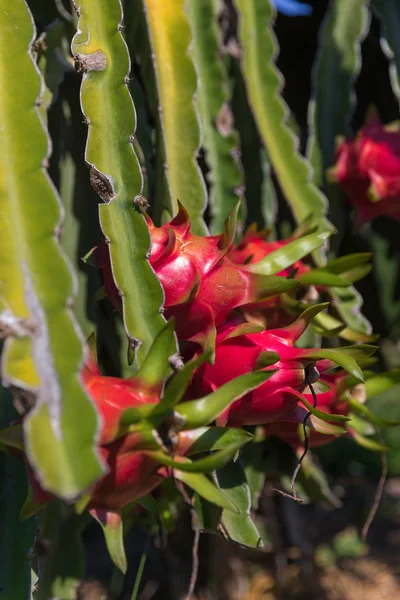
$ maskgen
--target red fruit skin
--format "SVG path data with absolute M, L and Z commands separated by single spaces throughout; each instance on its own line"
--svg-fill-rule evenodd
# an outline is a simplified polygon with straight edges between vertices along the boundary
M 259 333 L 240 335 L 236 337 L 226 337 L 234 331 L 235 327 L 224 326 L 219 333 L 216 344 L 216 356 L 214 365 L 205 363 L 194 376 L 190 393 L 193 398 L 213 391 L 225 383 L 243 374 L 253 371 L 262 352 L 276 352 L 280 357 L 280 361 L 262 370 L 276 370 L 270 379 L 254 390 L 235 402 L 223 412 L 217 421 L 219 425 L 239 426 L 271 423 L 281 419 L 295 408 L 301 397 L 301 391 L 306 387 L 304 366 L 307 362 L 302 351 L 293 346 L 294 338 L 290 335 L 280 334 L 279 330 L 266 330 Z M 299 328 L 296 338 L 302 333 Z
M 351 204 L 357 209 L 357 224 L 360 225 L 381 215 L 387 216 L 400 220 L 400 130 L 389 130 L 382 125 L 377 115 L 371 112 L 368 116 L 366 123 L 354 140 L 350 141 L 342 141 L 339 145 L 337 152 L 336 164 L 332 171 Z
M 101 424 L 97 449 L 106 466 L 107 472 L 91 489 L 91 499 L 88 505 L 89 509 L 116 511 L 150 491 L 161 482 L 166 473 L 157 462 L 139 450 L 142 437 L 139 433 L 128 433 L 118 438 L 120 417 L 127 408 L 140 406 L 146 404 L 153 404 L 159 401 L 161 386 L 150 390 L 138 377 L 125 380 L 119 378 L 102 376 L 92 356 L 89 356 L 81 375 L 82 381 L 101 417 Z M 43 490 L 33 470 L 25 458 L 29 479 L 35 500 L 42 505 L 50 501 L 55 497 Z
M 178 215 L 170 222 L 160 227 L 155 227 L 150 218 L 146 216 L 151 238 L 151 250 L 149 260 L 163 288 L 165 299 L 165 314 L 167 318 L 176 317 L 176 333 L 180 339 L 202 343 L 212 331 L 225 320 L 232 310 L 237 307 L 261 300 L 265 294 L 263 293 L 264 277 L 254 274 L 244 265 L 233 262 L 228 255 L 232 242 L 228 241 L 225 235 L 200 237 L 190 233 L 190 225 L 187 214 L 182 207 Z M 102 269 L 105 293 L 110 298 L 117 309 L 121 311 L 121 301 L 113 277 L 107 244 L 103 242 L 96 250 L 96 263 Z
M 132 443 L 131 436 L 127 435 L 106 446 L 100 448 L 100 456 L 106 463 L 110 471 L 94 486 L 88 508 L 102 509 L 114 511 L 119 509 L 149 492 L 162 482 L 163 476 L 158 473 L 160 466 L 157 462 L 140 451 L 136 451 Z
M 148 388 L 139 380 L 135 378 L 125 379 L 114 377 L 102 376 L 93 362 L 88 361 L 83 370 L 81 376 L 82 381 L 87 391 L 94 402 L 101 417 L 101 428 L 99 436 L 99 446 L 113 442 L 118 431 L 120 419 L 124 410 L 131 407 L 136 407 L 145 404 L 154 404 L 159 401 L 160 387 L 153 390 Z
M 140 433 L 131 432 L 119 437 L 119 421 L 125 409 L 146 404 L 153 404 L 159 401 L 161 386 L 150 390 L 138 377 L 125 380 L 113 377 L 102 376 L 92 356 L 89 355 L 81 376 L 84 385 L 100 414 L 102 422 L 98 441 L 98 452 L 108 471 L 90 490 L 91 498 L 88 504 L 88 510 L 101 510 L 115 512 L 149 492 L 159 485 L 163 479 L 169 475 L 169 470 L 140 450 L 143 437 Z M 46 504 L 55 498 L 43 490 L 31 466 L 25 458 L 29 480 L 35 501 L 39 504 Z M 177 456 L 184 456 L 196 438 L 197 431 L 179 433 L 176 451 Z M 19 450 L 17 455 L 24 456 Z

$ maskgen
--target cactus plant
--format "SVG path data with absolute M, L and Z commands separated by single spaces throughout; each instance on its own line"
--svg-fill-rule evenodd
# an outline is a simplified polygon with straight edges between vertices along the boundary
M 315 58 L 307 143 L 298 144 L 299 124 L 276 62 L 280 19 L 308 19 L 313 12 L 307 3 L 263 0 L 191 0 L 73 1 L 70 14 L 68 2 L 41 3 L 34 0 L 4 0 L 0 13 L 0 205 L 5 224 L 0 243 L 0 326 L 1 336 L 0 450 L 2 515 L 0 596 L 8 599 L 37 598 L 79 598 L 86 534 L 94 516 L 116 570 L 109 582 L 115 596 L 132 567 L 124 546 L 134 522 L 150 530 L 149 540 L 161 525 L 171 531 L 182 518 L 184 503 L 191 512 L 195 539 L 189 597 L 196 581 L 196 545 L 200 529 L 210 530 L 246 547 L 260 548 L 268 539 L 254 514 L 263 481 L 277 482 L 295 498 L 322 499 L 336 507 L 340 504 L 307 449 L 329 446 L 341 436 L 381 454 L 387 452 L 400 415 L 375 413 L 365 401 L 393 391 L 400 378 L 384 351 L 373 357 L 375 333 L 362 310 L 362 300 L 378 331 L 396 345 L 399 331 L 395 291 L 382 272 L 393 238 L 375 221 L 357 233 L 341 187 L 355 206 L 374 206 L 368 216 L 397 215 L 397 196 L 390 166 L 396 159 L 396 128 L 373 125 L 376 140 L 393 142 L 365 156 L 372 143 L 366 128 L 353 140 L 352 115 L 358 107 L 353 85 L 361 67 L 360 46 L 370 24 L 370 6 L 363 0 L 332 0 L 319 34 L 321 47 Z M 395 3 L 375 1 L 372 8 L 385 25 L 386 45 L 399 66 Z M 360 294 L 365 276 L 381 283 L 376 297 L 384 310 L 371 309 L 370 294 Z M 129 593 L 137 597 L 142 566 Z M 38 547 L 45 555 L 38 571 L 35 558 Z M 274 34 L 275 7 L 281 14 Z M 392 251 L 390 273 L 397 272 Z M 367 196 L 371 181 L 377 194 Z M 335 170 L 339 185 L 329 181 Z

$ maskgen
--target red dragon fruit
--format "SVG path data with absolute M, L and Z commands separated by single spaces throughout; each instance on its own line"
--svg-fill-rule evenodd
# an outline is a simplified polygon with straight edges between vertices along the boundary
M 258 231 L 255 225 L 248 228 L 239 244 L 230 250 L 228 256 L 235 264 L 252 264 L 260 261 L 272 252 L 284 248 L 287 244 L 291 242 L 293 238 L 289 238 L 285 240 L 273 241 L 268 240 L 269 230 L 264 230 Z M 287 278 L 294 271 L 299 275 L 309 271 L 310 269 L 301 259 L 293 263 L 289 268 L 285 268 L 277 274 Z
M 353 204 L 357 211 L 358 225 L 368 221 L 380 215 L 385 215 L 400 220 L 400 131 L 398 126 L 388 125 L 382 125 L 375 111 L 370 111 L 365 124 L 354 140 L 342 140 L 338 147 L 336 165 L 328 171 L 328 175 L 342 187 L 349 201 Z
M 329 415 L 340 415 L 347 416 L 350 411 L 350 404 L 343 399 L 343 393 L 347 388 L 352 396 L 356 396 L 358 401 L 365 402 L 365 396 L 364 384 L 358 383 L 349 388 L 347 384 L 347 375 L 342 371 L 340 372 L 331 374 L 325 373 L 315 387 L 317 402 L 317 409 Z M 299 435 L 299 427 L 303 425 L 292 421 L 281 421 L 265 425 L 264 429 L 267 435 L 278 437 L 295 448 L 302 448 L 304 444 L 301 433 Z M 318 431 L 311 427 L 307 431 L 308 439 L 308 445 L 310 448 L 323 446 L 335 440 L 339 436 L 336 434 L 326 434 Z M 310 390 L 305 389 L 302 394 L 309 404 L 313 404 L 313 397 Z M 304 409 L 304 416 L 307 412 L 307 408 L 299 401 L 299 407 Z M 319 392 L 319 383 L 323 384 L 323 389 Z
M 268 374 L 258 373 L 235 381 L 229 392 L 223 390 L 204 399 L 203 403 L 183 402 L 179 405 L 179 412 L 173 408 L 183 397 L 193 372 L 206 358 L 206 354 L 181 367 L 177 373 L 166 381 L 170 370 L 168 358 L 175 349 L 174 322 L 170 320 L 157 335 L 137 374 L 129 379 L 123 379 L 101 375 L 93 352 L 89 354 L 81 375 L 84 386 L 100 414 L 101 425 L 97 441 L 97 450 L 106 467 L 106 474 L 92 486 L 85 498 L 86 505 L 95 517 L 99 517 L 99 511 L 116 513 L 127 504 L 134 501 L 150 491 L 170 474 L 169 467 L 185 471 L 183 463 L 190 461 L 185 454 L 192 454 L 192 446 L 197 444 L 198 452 L 208 452 L 208 440 L 222 435 L 221 453 L 215 452 L 211 458 L 212 464 L 224 464 L 249 438 L 247 433 L 233 430 L 204 427 L 216 419 L 229 403 L 267 379 Z M 23 422 L 0 431 L 0 441 L 18 456 L 24 457 Z M 37 510 L 40 506 L 52 500 L 53 496 L 41 488 L 39 477 L 26 459 L 27 468 L 33 493 L 28 510 Z M 200 461 L 194 461 L 189 469 L 198 478 L 187 485 L 194 485 L 203 471 L 210 470 L 210 460 L 203 468 Z M 205 487 L 212 485 L 205 477 Z M 225 499 L 220 499 L 221 506 L 226 506 Z M 170 455 L 170 449 L 174 449 L 174 460 Z M 214 489 L 212 493 L 214 498 L 218 490 Z
M 119 432 L 120 419 L 125 409 L 158 402 L 161 386 L 150 387 L 139 378 L 123 379 L 101 375 L 93 356 L 90 356 L 84 367 L 81 377 L 85 387 L 96 406 L 101 418 L 101 427 L 98 440 L 98 451 L 109 472 L 95 484 L 90 493 L 89 510 L 117 510 L 145 494 L 159 484 L 163 477 L 159 472 L 160 466 L 155 460 L 138 450 L 143 442 L 143 436 L 137 433 L 128 433 L 121 436 Z M 33 471 L 27 462 L 29 478 L 36 502 L 42 504 L 52 500 L 53 496 L 43 491 Z
M 250 226 L 245 233 L 243 238 L 237 246 L 231 249 L 228 255 L 230 259 L 237 264 L 253 264 L 260 261 L 273 252 L 282 249 L 295 238 L 290 238 L 278 241 L 270 241 L 267 239 L 269 234 L 268 230 L 257 231 L 256 226 Z M 287 326 L 293 321 L 293 317 L 280 306 L 280 297 L 278 296 L 260 302 L 249 304 L 241 309 L 246 321 L 259 324 L 266 328 L 277 328 Z M 297 276 L 310 272 L 311 268 L 301 260 L 297 260 L 291 265 L 278 272 L 278 276 L 288 277 L 294 275 L 295 280 Z M 313 285 L 307 288 L 307 300 L 312 301 L 318 300 L 319 295 L 317 289 Z
M 224 324 L 217 337 L 215 364 L 204 364 L 194 377 L 191 390 L 192 395 L 210 392 L 216 389 L 226 382 L 244 373 L 260 368 L 265 364 L 264 370 L 276 371 L 265 383 L 235 402 L 219 416 L 218 424 L 236 426 L 263 424 L 270 423 L 281 419 L 293 411 L 302 397 L 301 393 L 308 385 L 306 373 L 314 383 L 316 373 L 321 373 L 338 364 L 351 371 L 358 379 L 362 380 L 362 374 L 352 355 L 358 356 L 358 353 L 373 353 L 373 347 L 341 348 L 337 350 L 295 348 L 294 343 L 304 331 L 310 319 L 318 313 L 324 305 L 309 307 L 292 325 L 285 328 L 264 330 L 254 333 L 245 333 L 250 325 Z
M 231 260 L 228 253 L 232 247 L 235 228 L 234 218 L 228 219 L 224 233 L 220 235 L 201 237 L 191 234 L 188 214 L 181 205 L 178 215 L 170 222 L 160 227 L 155 227 L 150 218 L 146 217 L 151 237 L 151 251 L 149 260 L 164 289 L 166 317 L 176 317 L 176 331 L 179 338 L 200 343 L 206 348 L 214 345 L 216 328 L 226 319 L 233 309 L 271 297 L 294 288 L 297 282 L 280 277 L 267 276 L 252 272 L 251 268 L 236 263 Z M 103 272 L 105 292 L 111 299 L 117 308 L 121 310 L 121 302 L 114 282 L 108 249 L 104 241 L 95 253 L 97 265 L 101 267 Z

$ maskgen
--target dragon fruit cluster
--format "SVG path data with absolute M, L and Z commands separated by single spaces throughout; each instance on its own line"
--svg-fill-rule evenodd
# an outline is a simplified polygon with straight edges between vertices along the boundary
M 171 428 L 171 409 L 161 418 L 157 418 L 165 402 L 165 377 L 145 378 L 141 370 L 134 378 L 124 379 L 102 375 L 94 358 L 90 352 L 81 376 L 83 384 L 97 408 L 102 424 L 98 440 L 98 452 L 108 472 L 87 492 L 86 507 L 94 514 L 117 514 L 121 508 L 146 494 L 172 473 L 167 456 L 172 455 L 176 464 L 184 464 L 191 447 L 201 434 L 205 425 L 216 422 L 215 432 L 222 428 L 238 430 L 245 426 L 262 426 L 267 434 L 280 437 L 292 445 L 299 444 L 298 427 L 308 415 L 307 411 L 312 401 L 310 387 L 317 382 L 320 373 L 330 390 L 318 396 L 317 407 L 327 414 L 347 414 L 347 403 L 335 402 L 336 376 L 329 372 L 339 365 L 355 378 L 362 379 L 362 374 L 356 360 L 372 353 L 372 347 L 346 347 L 339 350 L 296 347 L 296 343 L 314 318 L 328 305 L 306 303 L 324 293 L 324 286 L 315 287 L 316 296 L 308 293 L 311 286 L 303 282 L 312 280 L 313 269 L 302 260 L 311 250 L 325 242 L 326 235 L 316 235 L 312 249 L 304 242 L 304 248 L 291 259 L 285 250 L 302 247 L 294 238 L 284 241 L 268 241 L 266 233 L 250 228 L 238 244 L 234 245 L 235 227 L 233 220 L 228 220 L 223 234 L 201 237 L 191 234 L 188 214 L 181 205 L 178 215 L 170 222 L 157 228 L 146 215 L 151 238 L 150 262 L 164 290 L 165 318 L 173 321 L 186 365 L 193 365 L 180 393 L 182 402 L 174 407 Z M 108 247 L 105 241 L 94 252 L 96 264 L 102 269 L 105 293 L 120 313 L 124 308 L 114 280 Z M 220 402 L 218 392 L 258 372 L 264 376 Z M 29 464 L 28 469 L 36 505 L 48 502 L 52 497 L 44 490 Z M 306 310 L 296 316 L 282 309 L 281 300 L 286 297 L 305 299 Z M 311 444 L 321 444 L 334 438 L 311 430 Z M 126 411 L 139 415 L 126 425 Z M 267 257 L 273 258 L 275 267 L 264 263 Z

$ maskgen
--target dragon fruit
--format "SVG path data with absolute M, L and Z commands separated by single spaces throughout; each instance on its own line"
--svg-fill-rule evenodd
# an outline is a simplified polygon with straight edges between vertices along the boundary
M 253 225 L 248 228 L 239 244 L 231 249 L 228 255 L 231 261 L 237 264 L 250 264 L 258 262 L 274 251 L 283 248 L 292 241 L 292 238 L 278 241 L 272 241 L 268 240 L 269 230 L 264 230 L 258 231 L 256 226 Z M 285 268 L 277 274 L 286 278 L 291 275 L 294 271 L 299 275 L 309 271 L 310 267 L 301 260 L 296 260 L 289 268 Z
M 361 402 L 365 402 L 365 393 L 364 384 L 358 383 L 349 388 L 347 384 L 347 375 L 343 371 L 331 374 L 326 373 L 322 375 L 320 381 L 324 388 L 319 392 L 319 382 L 316 384 L 315 389 L 317 400 L 317 409 L 329 415 L 342 415 L 347 416 L 350 411 L 350 404 L 343 399 L 343 392 L 347 390 Z M 305 444 L 300 433 L 299 435 L 299 424 L 292 421 L 281 421 L 265 425 L 264 429 L 267 435 L 278 437 L 290 445 L 295 448 L 301 448 Z M 323 446 L 335 440 L 339 436 L 336 434 L 328 434 L 322 433 L 313 428 L 309 428 L 307 433 L 308 437 L 308 445 L 310 448 Z M 303 390 L 303 395 L 309 404 L 313 404 L 313 397 L 309 389 Z M 304 409 L 304 416 L 307 412 L 307 408 L 299 401 L 299 407 Z
M 364 126 L 354 140 L 341 140 L 337 150 L 337 164 L 328 171 L 328 176 L 342 187 L 348 200 L 357 210 L 357 220 L 359 225 L 380 215 L 384 215 L 400 220 L 400 131 L 398 125 L 382 125 L 376 112 L 371 109 Z
M 283 248 L 292 241 L 292 238 L 278 241 L 268 241 L 269 230 L 264 230 L 258 231 L 256 225 L 248 228 L 239 244 L 230 250 L 228 255 L 232 262 L 243 265 L 256 263 L 262 260 L 271 253 L 275 251 Z M 241 311 L 244 316 L 246 321 L 259 324 L 266 328 L 277 328 L 287 326 L 292 322 L 293 318 L 284 308 L 280 306 L 280 297 L 277 296 L 261 302 L 249 304 L 243 307 Z M 297 276 L 310 271 L 310 267 L 301 260 L 297 260 L 292 265 L 281 270 L 278 275 L 284 277 Z M 307 300 L 317 301 L 319 296 L 316 287 L 312 286 L 307 290 Z
M 233 401 L 257 386 L 270 376 L 266 373 L 255 373 L 237 380 L 201 402 L 180 402 L 179 409 L 174 407 L 183 397 L 194 370 L 206 360 L 207 355 L 203 355 L 184 365 L 171 378 L 168 359 L 175 350 L 174 323 L 171 319 L 156 337 L 137 374 L 129 379 L 105 376 L 100 373 L 94 351 L 89 353 L 81 375 L 82 383 L 99 412 L 101 425 L 97 441 L 97 450 L 106 467 L 106 474 L 92 486 L 85 498 L 86 506 L 97 519 L 99 511 L 117 513 L 127 504 L 136 500 L 156 487 L 170 472 L 169 467 L 176 469 L 175 476 L 188 470 L 192 473 L 189 484 L 199 493 L 212 486 L 212 498 L 223 507 L 228 506 L 225 500 L 202 473 L 222 465 L 244 444 L 249 441 L 249 435 L 245 432 L 205 426 L 212 422 Z M 0 431 L 0 441 L 14 453 L 25 458 L 32 491 L 30 510 L 36 510 L 54 498 L 40 485 L 40 478 L 24 455 L 23 418 L 19 423 Z M 187 457 L 194 453 L 208 453 L 209 443 L 218 445 L 203 467 L 201 461 L 192 461 Z M 189 469 L 184 467 L 189 462 Z
M 232 247 L 235 228 L 235 217 L 230 217 L 227 221 L 224 233 L 220 235 L 202 237 L 191 234 L 188 214 L 180 204 L 179 213 L 172 221 L 160 227 L 156 227 L 147 215 L 146 219 L 151 237 L 151 249 L 149 261 L 162 285 L 165 297 L 165 313 L 168 318 L 175 317 L 178 338 L 199 343 L 205 348 L 212 347 L 215 341 L 216 329 L 229 315 L 235 308 L 261 301 L 296 287 L 296 282 L 282 277 L 268 276 L 253 272 L 250 267 L 233 262 L 228 254 Z M 103 242 L 95 251 L 95 262 L 103 271 L 105 293 L 110 298 L 117 309 L 121 310 L 121 300 L 114 282 L 107 244 Z
M 265 364 L 264 370 L 275 371 L 265 383 L 235 402 L 222 413 L 217 421 L 219 425 L 239 426 L 272 423 L 294 412 L 298 403 L 303 398 L 302 393 L 308 385 L 308 378 L 315 383 L 315 374 L 323 372 L 337 365 L 341 365 L 362 381 L 362 374 L 353 356 L 369 355 L 375 350 L 372 346 L 341 348 L 337 350 L 325 349 L 296 348 L 294 344 L 306 328 L 309 322 L 325 305 L 316 305 L 308 309 L 290 326 L 279 329 L 271 329 L 247 333 L 252 326 L 248 324 L 241 325 L 226 323 L 219 331 L 216 343 L 216 357 L 214 365 L 204 364 L 194 376 L 191 391 L 192 395 L 212 392 L 226 382 L 244 373 L 260 368 Z

